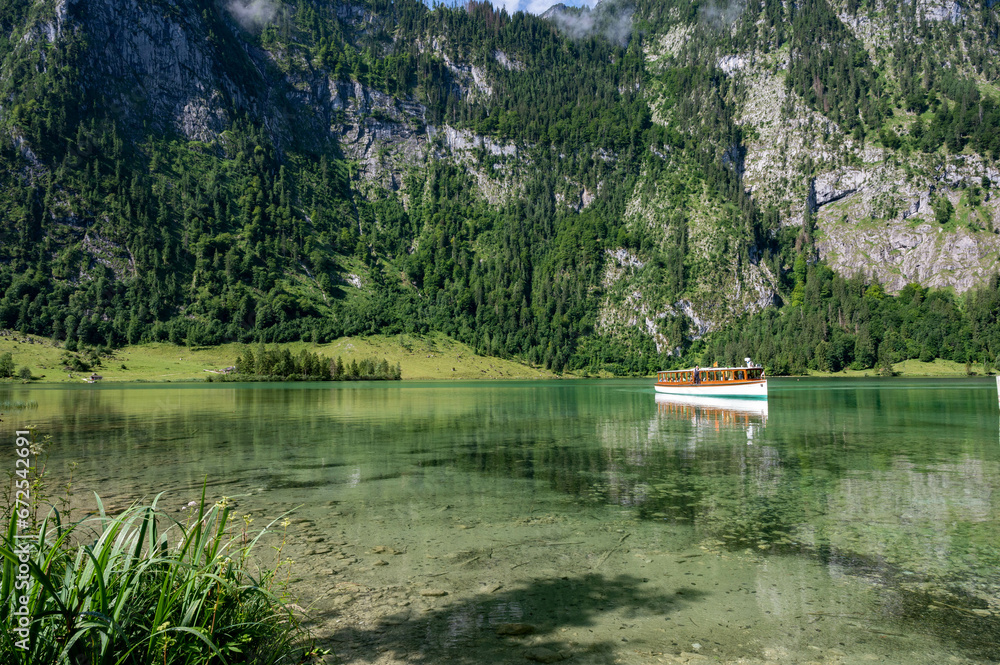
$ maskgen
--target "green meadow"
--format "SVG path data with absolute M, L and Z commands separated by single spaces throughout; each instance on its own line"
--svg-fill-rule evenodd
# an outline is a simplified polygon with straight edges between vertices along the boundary
M 0 356 L 10 351 L 17 369 L 26 366 L 30 368 L 35 381 L 54 382 L 81 382 L 94 371 L 106 382 L 180 382 L 204 380 L 210 373 L 233 365 L 244 345 L 234 343 L 208 347 L 187 347 L 164 343 L 133 345 L 113 350 L 100 358 L 101 364 L 90 371 L 68 371 L 63 360 L 66 351 L 48 338 L 16 334 L 0 338 Z M 404 379 L 534 379 L 557 378 L 552 372 L 500 358 L 479 356 L 468 346 L 439 334 L 418 337 L 409 335 L 375 336 L 363 338 L 342 338 L 327 344 L 300 342 L 281 344 L 294 354 L 306 348 L 332 360 L 340 357 L 346 362 L 368 358 L 386 359 L 392 366 L 400 364 Z M 6 379 L 2 381 L 17 381 L 21 379 Z

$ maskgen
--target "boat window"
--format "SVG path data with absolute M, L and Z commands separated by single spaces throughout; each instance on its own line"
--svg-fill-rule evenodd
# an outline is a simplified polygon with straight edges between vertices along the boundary
M 736 376 L 736 380 L 744 380 L 744 371 L 740 370 L 739 370 L 735 372 Z

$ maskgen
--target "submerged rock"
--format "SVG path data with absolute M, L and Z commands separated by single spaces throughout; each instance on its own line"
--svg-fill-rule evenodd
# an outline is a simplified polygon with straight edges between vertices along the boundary
M 536 647 L 525 652 L 525 658 L 532 661 L 542 663 L 552 663 L 559 662 L 568 658 L 567 654 L 545 647 Z
M 509 636 L 521 636 L 534 633 L 536 629 L 533 625 L 525 623 L 506 623 L 498 626 L 496 630 L 496 635 Z

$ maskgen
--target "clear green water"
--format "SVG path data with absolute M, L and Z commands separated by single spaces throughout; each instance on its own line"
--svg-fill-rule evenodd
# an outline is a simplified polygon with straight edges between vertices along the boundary
M 689 406 L 656 402 L 649 381 L 599 381 L 300 385 L 0 388 L 0 400 L 35 400 L 38 407 L 4 414 L 0 434 L 30 423 L 52 438 L 47 461 L 53 493 L 70 475 L 81 503 L 91 489 L 118 506 L 165 491 L 164 505 L 180 517 L 206 478 L 211 497 L 231 496 L 257 526 L 296 506 L 282 557 L 294 559 L 290 589 L 311 612 L 315 632 L 346 662 L 511 663 L 565 656 L 582 663 L 676 662 L 701 656 L 720 663 L 996 662 L 1000 657 L 1000 420 L 995 383 L 991 380 L 773 380 L 766 413 L 713 406 Z M 497 635 L 506 623 L 531 623 L 531 636 Z M 13 457 L 5 446 L 0 462 L 13 469 Z

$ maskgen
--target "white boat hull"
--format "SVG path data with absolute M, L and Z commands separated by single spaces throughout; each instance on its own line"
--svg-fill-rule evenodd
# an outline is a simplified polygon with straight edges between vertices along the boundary
M 767 379 L 759 381 L 752 381 L 735 384 L 693 385 L 689 384 L 674 385 L 657 383 L 654 387 L 658 394 L 713 398 L 761 399 L 767 400 Z

